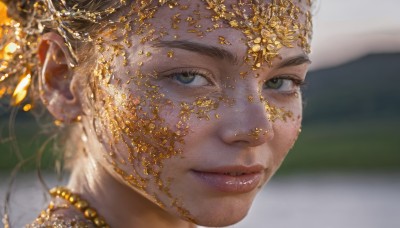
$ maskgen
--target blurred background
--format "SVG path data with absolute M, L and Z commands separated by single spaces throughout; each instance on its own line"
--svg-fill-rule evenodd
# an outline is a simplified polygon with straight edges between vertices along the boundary
M 312 70 L 309 74 L 304 92 L 305 105 L 304 114 L 303 131 L 295 147 L 290 153 L 278 173 L 258 197 L 248 217 L 237 225 L 231 227 L 243 228 L 252 227 L 258 228 L 271 227 L 277 228 L 308 227 L 375 228 L 379 227 L 392 228 L 400 227 L 400 12 L 400 0 L 367 1 L 363 0 L 320 0 L 315 9 L 315 30 L 313 43 Z M 43 193 L 34 173 L 34 161 L 25 166 L 17 181 L 14 195 L 12 202 L 16 216 L 15 220 L 26 221 L 34 218 L 42 204 Z M 14 146 L 9 136 L 9 114 L 0 112 L 0 197 L 4 197 L 11 171 L 19 160 L 13 151 Z M 41 146 L 47 137 L 39 133 L 39 129 L 30 114 L 19 113 L 15 126 L 17 142 L 24 157 L 28 157 Z M 50 185 L 56 183 L 54 175 L 45 175 Z M 44 168 L 49 159 L 45 155 Z M 17 209 L 22 205 L 29 210 Z M 32 215 L 28 211 L 36 211 Z

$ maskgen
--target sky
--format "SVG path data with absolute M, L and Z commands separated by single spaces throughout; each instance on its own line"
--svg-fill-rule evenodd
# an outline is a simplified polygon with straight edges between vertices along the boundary
M 355 59 L 371 53 L 400 52 L 400 0 L 318 0 L 314 14 L 314 36 L 312 44 L 312 52 L 311 57 L 313 62 L 312 69 L 319 69 L 338 65 Z

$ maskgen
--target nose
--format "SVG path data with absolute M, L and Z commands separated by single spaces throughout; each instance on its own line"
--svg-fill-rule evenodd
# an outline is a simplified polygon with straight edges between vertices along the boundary
M 236 104 L 231 107 L 227 108 L 222 119 L 222 125 L 219 129 L 219 135 L 222 141 L 227 144 L 233 144 L 254 147 L 261 145 L 272 139 L 274 134 L 271 122 L 270 121 L 264 103 L 260 101 L 250 102 L 245 100 L 239 103 L 237 100 Z

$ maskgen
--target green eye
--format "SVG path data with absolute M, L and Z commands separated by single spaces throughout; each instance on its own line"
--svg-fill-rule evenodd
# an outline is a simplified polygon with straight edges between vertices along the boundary
M 298 79 L 289 78 L 281 77 L 276 77 L 278 78 L 273 78 L 265 82 L 264 85 L 263 84 L 265 90 L 267 90 L 284 93 L 289 93 L 297 91 L 303 83 L 304 82 Z
M 268 80 L 265 85 L 266 88 L 269 89 L 277 89 L 281 88 L 284 82 L 284 79 L 278 78 L 273 78 L 275 79 Z
M 176 80 L 183 84 L 189 84 L 191 83 L 195 80 L 196 76 L 196 75 L 185 73 L 180 73 L 182 74 L 177 74 L 175 77 Z
M 170 77 L 179 84 L 187 86 L 195 87 L 198 86 L 205 86 L 209 84 L 210 84 L 206 77 L 202 74 L 195 71 L 187 71 L 189 72 L 185 72 L 175 73 L 170 76 Z

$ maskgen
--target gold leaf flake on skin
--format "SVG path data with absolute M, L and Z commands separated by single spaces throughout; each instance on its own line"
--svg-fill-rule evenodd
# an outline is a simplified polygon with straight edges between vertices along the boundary
M 229 7 L 224 4 L 225 0 L 203 0 L 206 1 L 210 10 L 214 11 L 213 21 L 218 22 L 223 21 L 231 27 L 242 31 L 247 39 L 248 52 L 245 61 L 251 63 L 254 69 L 260 68 L 265 61 L 271 67 L 273 59 L 279 56 L 278 51 L 284 47 L 292 48 L 298 45 L 303 48 L 306 53 L 310 53 L 310 41 L 312 30 L 312 24 L 310 12 L 304 12 L 291 0 L 274 0 L 268 4 L 264 3 L 259 0 L 252 0 L 245 3 L 239 0 L 237 4 L 231 4 Z M 214 28 L 220 27 L 215 23 Z M 300 20 L 305 17 L 304 21 Z
M 174 56 L 174 52 L 172 50 L 167 52 L 167 56 L 168 58 L 172 58 Z
M 227 41 L 225 37 L 221 36 L 219 36 L 218 39 L 220 44 L 225 45 L 231 45 L 231 44 L 228 40 Z

